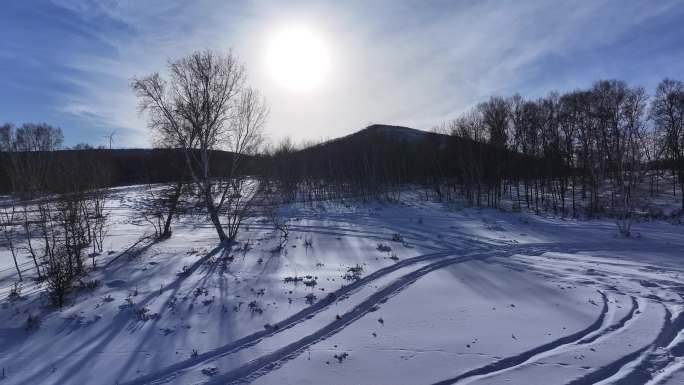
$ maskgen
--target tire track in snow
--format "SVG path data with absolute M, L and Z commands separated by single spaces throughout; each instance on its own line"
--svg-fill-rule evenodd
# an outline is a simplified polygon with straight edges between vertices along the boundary
M 384 276 L 402 268 L 418 263 L 446 257 L 459 252 L 457 249 L 453 251 L 445 251 L 427 254 L 402 260 L 394 264 L 378 270 L 348 285 L 343 287 L 323 298 L 314 304 L 303 309 L 282 321 L 274 324 L 272 328 L 256 332 L 190 359 L 176 363 L 157 372 L 123 383 L 122 385 L 135 385 L 153 383 L 163 383 L 171 380 L 191 368 L 215 359 L 223 357 L 259 343 L 263 339 L 288 329 L 311 318 L 328 307 L 339 299 L 345 299 L 354 292 L 366 285 Z
M 271 329 L 256 332 L 217 348 L 211 350 L 196 357 L 173 364 L 153 373 L 139 377 L 123 383 L 120 385 L 159 384 L 169 382 L 183 373 L 195 367 L 226 356 L 257 344 L 262 340 L 295 326 L 313 317 L 318 313 L 324 310 L 337 301 L 346 299 L 350 295 L 364 286 L 397 270 L 418 263 L 446 257 L 446 256 L 471 251 L 468 255 L 482 255 L 493 256 L 498 251 L 490 251 L 485 254 L 481 251 L 472 251 L 472 248 L 458 248 L 426 254 L 402 260 L 390 266 L 377 270 L 361 279 L 341 288 L 312 305 L 277 323 L 273 324 Z M 523 252 L 535 254 L 542 253 L 540 246 L 567 247 L 559 245 L 535 244 L 524 244 L 505 247 L 500 252 L 507 251 L 508 253 Z M 481 245 L 478 249 L 482 250 L 486 247 Z
M 664 349 L 674 340 L 678 333 L 684 329 L 684 312 L 681 312 L 673 321 L 671 313 L 669 309 L 665 308 L 665 321 L 661 330 L 653 343 L 626 355 L 623 356 L 603 367 L 569 383 L 566 385 L 592 385 L 604 380 L 608 379 L 618 373 L 624 366 L 637 360 L 642 361 L 635 366 L 629 374 L 622 378 L 615 381 L 614 384 L 621 385 L 646 384 L 652 377 L 652 373 L 665 367 L 672 361 L 672 358 L 665 360 L 660 359 L 664 355 L 656 353 L 656 349 Z M 648 353 L 644 358 L 643 353 Z
M 442 258 L 451 255 L 467 251 L 460 248 L 432 253 L 405 259 L 395 264 L 378 270 L 357 281 L 334 292 L 333 296 L 329 295 L 314 304 L 275 324 L 269 329 L 256 332 L 192 358 L 173 364 L 155 372 L 121 383 L 121 385 L 161 384 L 169 382 L 186 372 L 196 367 L 237 352 L 257 344 L 262 340 L 295 326 L 313 317 L 339 299 L 344 299 L 365 285 L 401 268 L 421 262 Z M 537 243 L 521 244 L 501 247 L 497 250 L 473 252 L 467 255 L 474 259 L 480 257 L 480 258 L 523 253 L 534 255 L 540 255 L 546 252 L 560 250 L 567 252 L 575 252 L 581 250 L 590 250 L 604 245 L 600 244 L 592 245 L 585 243 L 570 242 L 553 244 L 545 243 Z
M 564 345 L 568 345 L 576 342 L 599 329 L 603 323 L 608 310 L 608 301 L 605 293 L 599 291 L 603 300 L 603 306 L 599 315 L 595 321 L 586 328 L 577 332 L 542 345 L 513 356 L 508 357 L 478 368 L 467 371 L 455 377 L 432 384 L 435 385 L 444 385 L 453 384 L 465 379 L 493 374 L 517 366 L 526 362 L 536 355 L 558 348 Z
M 586 345 L 592 343 L 601 338 L 609 336 L 625 327 L 629 321 L 631 321 L 639 308 L 638 300 L 632 296 L 630 296 L 632 300 L 632 305 L 628 314 L 613 324 L 609 325 L 605 329 L 600 329 L 592 335 L 591 332 L 588 336 L 576 342 L 576 346 Z M 497 375 L 509 369 L 523 369 L 534 362 L 537 361 L 543 357 L 536 356 L 532 358 L 523 365 L 502 370 L 501 372 L 490 373 L 490 375 Z M 541 354 L 553 352 L 554 348 L 550 350 L 542 353 Z
M 647 382 L 653 378 L 653 374 L 661 370 L 670 364 L 674 360 L 674 356 L 680 353 L 678 348 L 682 345 L 682 341 L 671 349 L 667 348 L 684 328 L 684 311 L 680 312 L 677 317 L 673 319 L 670 311 L 666 307 L 666 321 L 663 328 L 651 347 L 651 351 L 646 356 L 628 375 L 616 381 L 616 385 L 638 384 Z
M 631 321 L 639 308 L 639 304 L 636 298 L 632 296 L 629 297 L 632 299 L 632 305 L 628 313 L 615 323 L 609 325 L 603 329 L 600 329 L 594 333 L 591 333 L 584 338 L 574 343 L 576 348 L 583 345 L 590 344 L 601 338 L 613 335 L 615 333 L 621 330 Z M 545 356 L 536 355 L 523 364 L 516 366 L 497 372 L 491 373 L 485 377 L 492 375 L 496 376 L 511 369 L 518 369 L 523 370 L 529 366 L 543 358 L 551 357 L 555 354 L 563 352 L 553 352 L 558 348 L 539 353 Z M 575 349 L 570 347 L 569 352 Z M 550 353 L 552 354 L 544 355 L 546 353 Z M 559 347 L 561 348 L 568 345 L 566 345 Z
M 599 338 L 623 328 L 626 324 L 626 323 L 634 318 L 634 315 L 639 308 L 638 300 L 633 296 L 631 296 L 632 306 L 630 310 L 627 315 L 626 315 L 616 323 L 599 332 L 592 336 L 583 339 L 577 342 L 580 344 L 587 344 L 591 343 L 595 341 Z
M 497 252 L 479 253 L 469 256 L 453 257 L 433 263 L 408 273 L 394 281 L 375 293 L 331 323 L 311 334 L 281 348 L 248 362 L 242 366 L 220 375 L 204 383 L 204 385 L 237 384 L 249 382 L 276 369 L 286 362 L 301 354 L 307 347 L 326 339 L 340 331 L 372 310 L 379 304 L 384 302 L 389 298 L 397 294 L 423 276 L 433 271 L 455 264 L 473 260 L 505 255 L 510 253 L 499 251 Z

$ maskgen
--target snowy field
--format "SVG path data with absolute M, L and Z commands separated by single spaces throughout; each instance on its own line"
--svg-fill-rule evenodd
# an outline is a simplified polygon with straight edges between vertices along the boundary
M 289 241 L 281 252 L 273 252 L 279 240 L 269 222 L 255 217 L 239 235 L 239 243 L 229 250 L 218 248 L 216 233 L 203 219 L 188 219 L 174 224 L 173 238 L 159 243 L 138 239 L 152 230 L 136 216 L 135 201 L 140 198 L 140 187 L 116 188 L 109 202 L 111 218 L 105 253 L 84 281 L 98 282 L 75 291 L 61 311 L 49 306 L 42 286 L 25 279 L 20 298 L 7 298 L 17 278 L 9 251 L 0 248 L 0 371 L 0 384 L 300 384 L 660 384 L 684 384 L 684 226 L 655 221 L 634 224 L 635 238 L 619 239 L 613 220 L 580 221 L 490 210 L 456 209 L 409 199 L 401 203 L 331 203 L 294 206 L 282 209 L 290 223 Z M 31 276 L 32 261 L 22 255 L 24 273 Z M 27 327 L 28 316 L 39 321 Z

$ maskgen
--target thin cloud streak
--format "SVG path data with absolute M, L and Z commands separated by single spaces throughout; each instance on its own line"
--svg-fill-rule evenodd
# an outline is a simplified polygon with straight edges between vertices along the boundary
M 677 2 L 581 2 L 577 3 L 521 2 L 314 2 L 297 2 L 287 7 L 274 1 L 240 2 L 201 1 L 197 2 L 165 1 L 139 2 L 55 0 L 54 5 L 65 9 L 65 14 L 77 17 L 83 39 L 96 42 L 101 49 L 67 51 L 57 62 L 71 71 L 53 75 L 70 86 L 56 90 L 54 112 L 69 122 L 83 122 L 76 141 L 89 140 L 114 127 L 134 133 L 122 145 L 147 147 L 145 119 L 137 115 L 135 98 L 128 87 L 131 77 L 164 70 L 166 59 L 182 56 L 196 49 L 209 48 L 226 51 L 231 48 L 246 63 L 251 83 L 262 91 L 271 106 L 271 118 L 266 131 L 275 140 L 288 135 L 297 140 L 331 137 L 350 133 L 371 122 L 407 125 L 427 129 L 457 115 L 493 94 L 520 93 L 534 98 L 554 89 L 562 90 L 586 86 L 599 77 L 624 77 L 635 73 L 627 64 L 617 68 L 610 58 L 615 47 L 629 45 L 633 33 L 682 11 Z M 334 58 L 329 78 L 318 88 L 308 93 L 294 93 L 280 87 L 271 77 L 264 62 L 264 49 L 270 35 L 280 24 L 294 21 L 309 25 L 327 41 Z M 671 70 L 662 58 L 681 57 L 681 51 L 667 50 L 657 53 L 658 57 L 639 57 L 637 44 L 628 64 L 650 74 L 625 78 L 628 82 L 648 86 Z M 598 50 L 604 55 L 598 58 L 592 52 Z M 662 31 L 682 34 L 684 27 L 677 31 Z M 21 56 L 31 56 L 30 49 Z

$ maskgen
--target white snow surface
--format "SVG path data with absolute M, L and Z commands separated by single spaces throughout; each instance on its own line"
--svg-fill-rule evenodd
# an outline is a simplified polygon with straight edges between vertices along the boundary
M 456 209 L 407 197 L 400 202 L 331 202 L 291 205 L 280 210 L 290 224 L 289 240 L 281 252 L 273 252 L 279 240 L 268 220 L 256 218 L 247 223 L 235 245 L 223 249 L 205 217 L 186 218 L 174 225 L 172 238 L 162 242 L 139 239 L 152 230 L 138 217 L 134 202 L 142 196 L 142 187 L 115 188 L 108 203 L 111 215 L 106 250 L 83 281 L 98 281 L 96 289 L 76 289 L 61 310 L 48 305 L 44 284 L 33 281 L 33 261 L 20 252 L 25 277 L 19 298 L 7 297 L 18 278 L 9 251 L 0 247 L 0 384 L 373 384 L 679 384 L 684 382 L 684 227 L 659 221 L 636 223 L 634 238 L 618 238 L 612 220 L 574 220 L 492 210 Z M 38 328 L 27 329 L 28 315 L 40 320 Z M 303 281 L 286 283 L 286 277 L 300 277 Z M 379 244 L 392 248 L 381 252 Z

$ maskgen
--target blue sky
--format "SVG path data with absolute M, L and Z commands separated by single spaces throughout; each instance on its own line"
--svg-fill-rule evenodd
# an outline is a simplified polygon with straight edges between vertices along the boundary
M 163 70 L 167 59 L 183 56 L 197 49 L 233 50 L 247 68 L 250 84 L 259 89 L 270 103 L 271 113 L 266 132 L 274 141 L 287 135 L 298 141 L 322 139 L 347 134 L 372 123 L 400 124 L 426 129 L 458 115 L 490 95 L 507 95 L 517 92 L 530 97 L 587 86 L 599 78 L 618 78 L 651 91 L 662 77 L 684 78 L 684 2 L 652 1 L 341 1 L 195 1 L 155 0 L 140 1 L 92 0 L 5 0 L 0 7 L 0 122 L 44 121 L 63 127 L 66 145 L 84 142 L 103 144 L 105 134 L 116 129 L 116 145 L 127 147 L 150 147 L 144 117 L 137 113 L 135 97 L 128 87 L 131 78 Z M 321 86 L 303 93 L 281 88 L 266 69 L 264 51 L 270 38 L 280 25 L 302 25 L 316 32 L 328 48 L 332 64 Z

